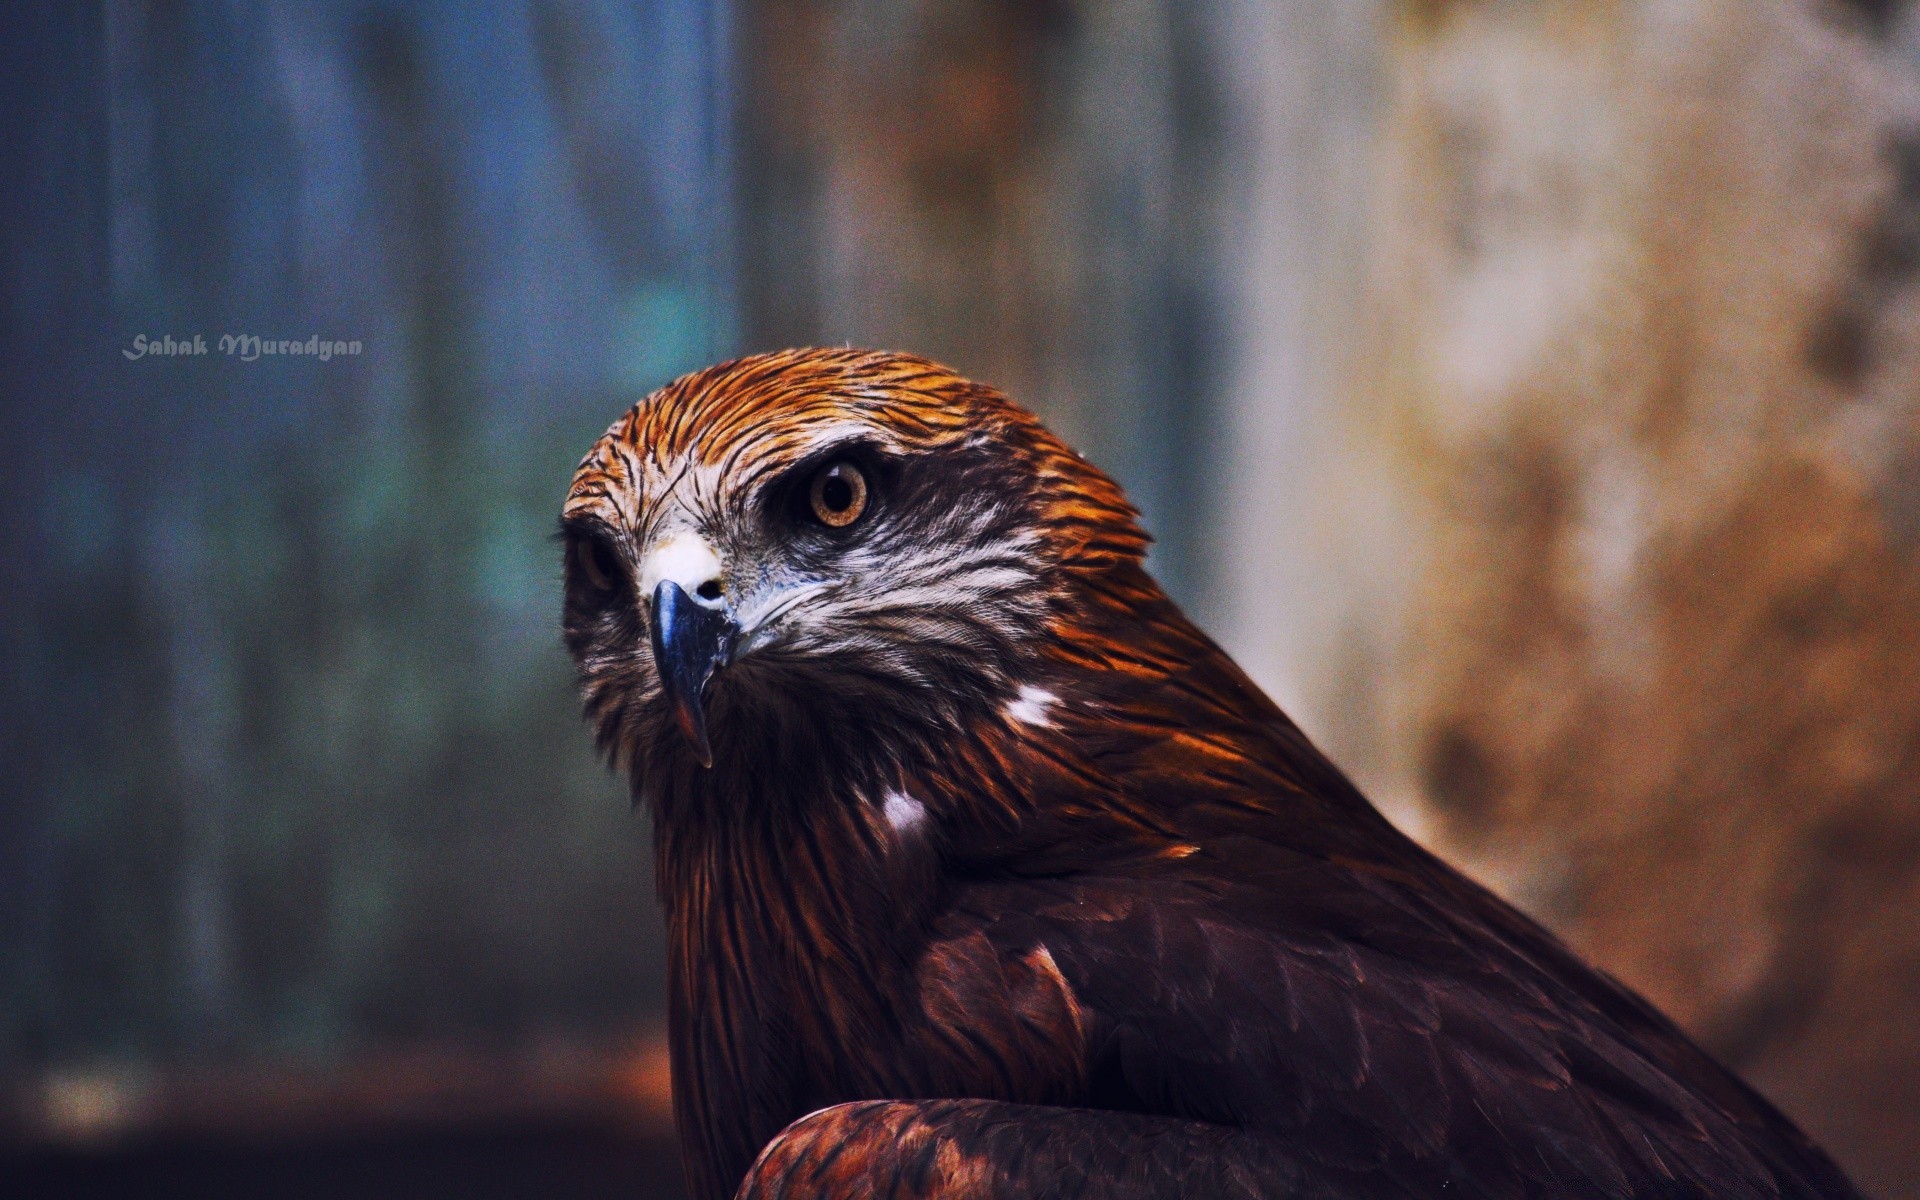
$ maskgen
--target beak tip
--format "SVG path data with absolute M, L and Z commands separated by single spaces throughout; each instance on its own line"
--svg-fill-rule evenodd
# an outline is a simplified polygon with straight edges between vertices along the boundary
M 710 741 L 705 727 L 703 706 L 697 700 L 690 704 L 676 698 L 672 705 L 675 723 L 702 768 L 711 768 L 713 761 Z

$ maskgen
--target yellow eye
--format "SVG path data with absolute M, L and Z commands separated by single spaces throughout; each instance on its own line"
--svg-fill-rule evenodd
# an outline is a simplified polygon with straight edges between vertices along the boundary
M 809 493 L 812 512 L 824 525 L 836 528 L 848 526 L 862 515 L 868 503 L 869 491 L 866 479 L 860 469 L 850 462 L 843 460 L 828 465 L 814 476 Z
M 584 537 L 574 543 L 575 561 L 591 586 L 598 592 L 612 592 L 615 588 L 615 582 L 619 575 L 619 569 L 606 545 L 597 538 Z

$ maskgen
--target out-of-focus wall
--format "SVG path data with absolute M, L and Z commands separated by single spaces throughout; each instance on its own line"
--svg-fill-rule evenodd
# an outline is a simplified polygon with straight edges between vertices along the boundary
M 1220 7 L 1213 26 L 1232 149 L 1217 202 L 1223 360 L 1205 464 L 1207 593 L 1197 613 L 1265 689 L 1317 736 L 1327 736 L 1374 796 L 1404 818 L 1409 797 L 1391 774 L 1375 768 L 1386 752 L 1373 702 L 1407 576 L 1403 526 L 1391 461 L 1377 452 L 1379 430 L 1352 375 L 1379 344 L 1362 330 L 1363 265 L 1371 224 L 1376 132 L 1383 103 L 1382 7 L 1370 0 L 1340 4 L 1239 0 Z
M 1920 154 L 1914 21 L 1902 5 L 1783 0 L 1408 2 L 1378 8 L 1377 136 L 1365 199 L 1368 250 L 1349 280 L 1311 292 L 1340 316 L 1316 335 L 1314 454 L 1271 454 L 1271 480 L 1243 466 L 1237 551 L 1270 573 L 1285 616 L 1259 614 L 1260 586 L 1236 592 L 1227 631 L 1394 814 L 1661 1005 L 1808 1126 L 1878 1194 L 1920 1195 L 1920 648 L 1920 290 Z M 1286 440 L 1292 410 L 1274 401 L 1240 409 L 1245 441 Z M 1277 394 L 1302 375 L 1285 362 L 1259 378 Z M 1260 557 L 1277 544 L 1302 557 L 1285 568 Z
M 155 1079 L 218 1064 L 315 1068 L 401 1046 L 502 1051 L 630 1040 L 658 1009 L 658 946 L 643 828 L 582 734 L 558 625 L 557 505 L 577 456 L 644 389 L 735 349 L 730 11 L 707 4 L 114 4 L 21 6 L 6 17 L 7 140 L 0 478 L 5 668 L 0 683 L 0 1126 L 18 1092 L 29 1123 L 112 1124 Z M 329 344 L 327 358 L 223 346 L 226 336 Z M 166 337 L 201 353 L 139 353 L 137 340 Z

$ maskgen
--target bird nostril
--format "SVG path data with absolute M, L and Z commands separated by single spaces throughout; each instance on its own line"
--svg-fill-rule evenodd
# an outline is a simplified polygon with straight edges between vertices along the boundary
M 723 594 L 721 586 L 717 580 L 710 579 L 699 585 L 696 591 L 697 598 L 710 601 L 721 599 Z

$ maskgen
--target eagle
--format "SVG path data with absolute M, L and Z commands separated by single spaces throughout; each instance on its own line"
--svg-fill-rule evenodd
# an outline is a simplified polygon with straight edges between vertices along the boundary
M 689 374 L 649 395 L 616 422 L 582 460 L 563 505 L 564 639 L 577 664 L 587 722 L 652 819 L 657 887 L 665 916 L 673 1104 L 687 1181 L 696 1199 L 827 1197 L 1854 1197 L 1846 1175 L 1795 1125 L 1646 1002 L 1397 830 L 1155 582 L 1143 563 L 1149 540 L 1119 486 L 1001 393 L 918 356 L 851 349 L 805 349 L 746 357 Z

